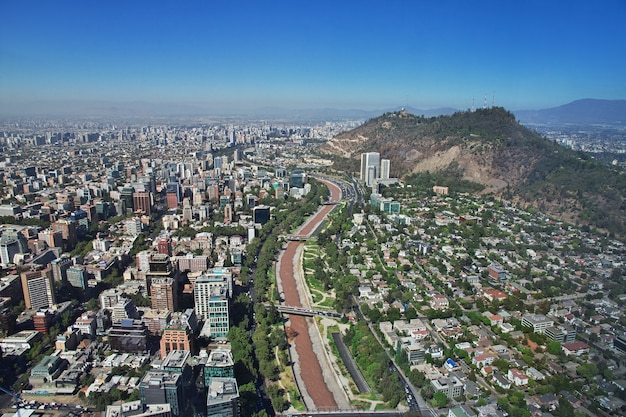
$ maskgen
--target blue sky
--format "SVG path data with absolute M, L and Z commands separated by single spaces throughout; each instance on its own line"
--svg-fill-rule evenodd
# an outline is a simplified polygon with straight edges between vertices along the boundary
M 453 107 L 463 109 L 471 106 L 473 96 L 480 107 L 485 96 L 510 110 L 552 107 L 581 98 L 626 99 L 626 0 L 584 1 L 430 1 L 287 1 L 177 2 L 171 1 L 41 2 L 0 0 L 0 114 L 21 111 L 33 103 L 53 105 L 60 102 L 143 103 L 198 106 L 208 109 L 232 110 L 270 107 L 299 108 L 345 108 L 378 109 L 407 105 L 420 108 Z

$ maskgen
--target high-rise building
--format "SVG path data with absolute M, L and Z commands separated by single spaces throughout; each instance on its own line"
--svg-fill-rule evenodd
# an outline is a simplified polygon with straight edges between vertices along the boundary
M 571 326 L 563 325 L 559 325 L 555 326 L 549 327 L 545 330 L 545 335 L 550 339 L 562 343 L 568 343 L 576 341 L 576 335 L 577 333 L 575 328 Z
M 111 318 L 114 323 L 119 322 L 126 319 L 134 319 L 139 317 L 137 309 L 135 305 L 132 301 L 125 298 L 120 298 L 116 305 L 115 303 L 111 308 L 112 313 Z
M 50 265 L 52 270 L 54 281 L 64 281 L 68 278 L 66 273 L 68 269 L 72 266 L 72 262 L 71 258 L 67 257 L 62 257 L 51 261 Z
M 154 174 L 150 172 L 149 172 L 145 175 L 141 176 L 138 180 L 144 185 L 144 189 L 148 192 L 153 194 L 156 193 L 156 180 Z
M 366 181 L 365 181 L 368 186 L 373 186 L 376 184 L 375 180 L 376 182 L 378 176 L 377 169 L 375 166 L 368 166 L 367 169 L 367 176 Z
M 86 270 L 84 266 L 80 265 L 76 265 L 68 268 L 66 274 L 68 283 L 74 287 L 83 289 L 83 290 L 87 288 L 88 275 Z
M 64 249 L 69 251 L 73 249 L 78 241 L 77 223 L 65 219 L 61 219 L 51 224 L 52 231 L 60 231 L 63 239 Z
M 193 193 L 193 200 L 192 202 L 194 207 L 198 207 L 203 205 L 205 201 L 206 197 L 205 191 L 200 189 L 196 187 L 192 189 Z
M 81 206 L 81 209 L 84 210 L 87 214 L 87 218 L 90 223 L 94 222 L 97 218 L 97 214 L 95 205 L 92 205 L 88 203 L 86 204 Z
M 114 322 L 108 334 L 109 344 L 112 350 L 116 350 L 121 352 L 134 353 L 145 353 L 147 350 L 148 330 L 145 324 L 139 320 L 128 319 L 124 319 L 116 323 Z
M 531 314 L 529 313 L 522 316 L 522 323 L 521 323 L 523 327 L 532 327 L 534 332 L 540 334 L 544 334 L 546 329 L 554 325 L 554 321 L 546 316 L 542 314 Z
M 161 276 L 170 276 L 172 272 L 172 265 L 169 256 L 165 254 L 159 253 L 151 255 L 149 262 L 149 272 L 155 274 L 161 274 Z
M 160 238 L 157 242 L 157 252 L 164 255 L 171 256 L 172 254 L 172 242 L 171 238 Z
M 290 187 L 301 188 L 303 188 L 305 183 L 306 183 L 306 173 L 303 172 L 305 171 L 299 170 L 295 170 L 290 174 L 289 185 Z
M 239 189 L 238 182 L 236 178 L 229 178 L 226 183 L 227 186 L 231 193 L 235 193 Z
M 224 207 L 224 222 L 225 224 L 229 224 L 232 223 L 233 217 L 233 210 L 231 205 L 229 204 Z
M 232 292 L 232 274 L 228 270 L 214 269 L 197 278 L 194 284 L 194 297 L 196 314 L 200 320 L 208 321 L 210 329 L 210 336 L 219 339 L 225 339 L 230 328 L 229 309 Z
M 211 184 L 207 186 L 207 192 L 206 190 L 209 199 L 212 200 L 217 200 L 220 198 L 219 191 L 219 186 L 216 184 Z
M 62 231 L 56 231 L 48 229 L 38 232 L 38 240 L 45 242 L 48 246 L 52 248 L 56 247 L 63 248 L 63 242 Z
M 113 288 L 102 291 L 99 298 L 100 300 L 100 305 L 101 309 L 111 309 L 118 304 L 121 299 L 123 299 L 122 292 L 116 288 Z
M 390 177 L 390 160 L 388 159 L 381 159 L 380 172 L 380 179 L 389 179 Z
M 149 263 L 149 269 L 146 273 L 146 280 L 150 287 L 150 293 L 152 297 L 152 304 L 153 308 L 163 309 L 174 312 L 177 307 L 177 299 L 178 295 L 177 286 L 178 285 L 176 272 L 172 265 L 169 256 L 159 253 L 151 256 Z M 152 287 L 153 283 L 155 286 L 154 290 Z
M 124 222 L 126 233 L 132 235 L 140 235 L 143 229 L 143 224 L 140 218 L 136 217 L 130 219 L 128 219 Z
M 103 201 L 99 201 L 95 203 L 96 211 L 96 215 L 99 220 L 105 220 L 110 217 L 111 213 L 111 204 L 108 202 Z
M 26 309 L 47 308 L 53 306 L 56 302 L 52 277 L 52 271 L 50 267 L 43 269 L 30 271 L 26 271 L 21 273 L 22 286 L 25 304 Z
M 190 363 L 191 353 L 187 350 L 178 349 L 170 351 L 163 360 L 161 367 L 163 370 L 179 374 L 179 375 L 183 376 L 183 386 L 187 380 L 188 382 L 191 375 L 191 370 Z
M 47 334 L 54 319 L 54 315 L 47 309 L 37 311 L 32 317 L 34 330 L 36 330 L 43 334 Z
M 89 228 L 89 221 L 88 214 L 85 210 L 79 209 L 70 214 L 70 221 L 76 224 L 77 230 L 77 236 L 83 237 L 87 232 Z
M 178 270 L 182 272 L 199 272 L 207 270 L 209 266 L 209 257 L 205 255 L 196 256 L 191 253 L 189 253 L 184 256 L 177 258 L 178 264 Z M 193 246 L 197 249 L 202 249 L 202 244 L 198 244 Z
M 124 207 L 126 211 L 126 212 L 122 213 L 124 214 L 128 211 L 134 212 L 134 202 L 133 200 L 134 188 L 131 186 L 128 187 L 123 187 L 121 191 L 120 192 L 120 200 L 124 202 Z
M 214 158 L 213 159 L 213 165 L 214 169 L 223 169 L 223 158 L 221 157 L 216 157 Z
M 254 223 L 263 224 L 267 223 L 270 219 L 270 207 L 268 206 L 262 205 L 253 208 L 253 221 Z
M 13 260 L 16 254 L 20 253 L 19 245 L 17 239 L 3 236 L 0 239 L 0 262 L 4 265 L 8 265 L 13 263 Z
M 160 342 L 160 353 L 162 358 L 166 357 L 168 353 L 174 350 L 184 350 L 193 352 L 193 339 L 191 329 L 187 326 L 185 326 L 180 323 L 172 324 L 170 324 L 163 332 Z
M 209 387 L 212 378 L 218 377 L 227 378 L 234 378 L 234 360 L 230 349 L 220 347 L 212 350 L 204 367 L 204 381 L 205 387 Z
M 167 184 L 166 192 L 167 194 L 167 204 L 169 209 L 177 208 L 179 203 L 182 201 L 182 190 L 180 184 L 177 182 L 171 182 Z
M 226 378 L 216 377 L 211 379 L 211 383 L 207 388 L 207 417 L 215 416 L 213 417 L 237 417 L 239 414 L 238 404 L 239 400 L 239 395 L 237 383 L 235 378 Z
M 190 221 L 191 221 L 193 217 L 193 213 L 191 205 L 191 202 L 189 198 L 184 198 L 183 201 L 183 212 L 182 214 L 183 220 Z
M 150 290 L 152 308 L 156 310 L 166 310 L 172 312 L 176 311 L 178 304 L 178 294 L 177 283 L 172 277 L 154 277 L 151 279 Z
M 364 182 L 369 186 L 374 184 L 369 182 L 372 178 L 375 179 L 379 179 L 380 164 L 380 154 L 376 152 L 370 152 L 361 154 L 361 162 L 360 179 Z
M 149 192 L 145 191 L 138 191 L 133 194 L 133 201 L 135 210 L 147 215 L 151 215 L 151 196 Z
M 159 404 L 170 404 L 173 417 L 182 415 L 184 403 L 183 402 L 183 391 L 182 376 L 174 372 L 159 370 L 150 370 L 145 375 L 139 385 L 140 396 L 142 405 Z
M 0 262 L 5 265 L 13 263 L 15 255 L 21 253 L 25 253 L 29 251 L 27 240 L 23 233 L 17 229 L 6 229 L 1 233 L 0 242 Z

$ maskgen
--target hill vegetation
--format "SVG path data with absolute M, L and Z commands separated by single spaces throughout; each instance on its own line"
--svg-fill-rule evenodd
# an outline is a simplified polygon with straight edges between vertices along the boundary
M 388 113 L 368 121 L 356 129 L 340 134 L 321 147 L 322 152 L 333 156 L 337 168 L 358 173 L 361 153 L 375 151 L 391 161 L 391 175 L 403 178 L 428 173 L 430 182 L 437 180 L 439 185 L 450 185 L 453 191 L 479 191 L 515 201 L 522 206 L 530 206 L 567 221 L 593 226 L 621 236 L 626 235 L 626 175 L 614 167 L 610 167 L 586 154 L 563 147 L 520 125 L 513 114 L 499 107 L 468 112 L 460 112 L 452 115 L 427 118 L 410 114 L 405 111 Z M 455 184 L 461 187 L 454 190 Z

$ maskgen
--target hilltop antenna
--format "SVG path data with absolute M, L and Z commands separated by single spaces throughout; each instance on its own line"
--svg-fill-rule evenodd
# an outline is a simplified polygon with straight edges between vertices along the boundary
M 495 107 L 495 91 L 493 91 L 492 100 L 492 107 Z
M 471 111 L 474 112 L 475 110 L 474 97 L 472 97 L 472 104 Z
M 485 94 L 484 98 L 483 109 L 486 109 L 487 107 L 487 98 Z

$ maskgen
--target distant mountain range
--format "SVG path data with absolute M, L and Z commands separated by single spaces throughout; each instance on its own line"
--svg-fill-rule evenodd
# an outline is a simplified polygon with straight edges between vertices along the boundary
M 582 125 L 597 124 L 626 125 L 626 100 L 581 99 L 558 107 L 535 110 L 520 110 L 512 112 L 523 125 L 536 124 L 575 124 Z M 450 115 L 463 110 L 447 107 L 428 109 L 421 109 L 410 107 L 397 107 L 377 110 L 343 109 L 326 108 L 322 109 L 306 109 L 290 111 L 281 108 L 258 110 L 258 114 L 268 116 L 282 116 L 297 120 L 329 120 L 352 119 L 368 119 L 377 117 L 382 114 L 404 110 L 413 115 L 428 117 Z
M 200 119 L 208 117 L 226 118 L 235 117 L 245 119 L 269 119 L 291 121 L 322 121 L 371 119 L 385 113 L 398 111 L 405 109 L 408 113 L 419 116 L 430 117 L 453 114 L 462 110 L 449 107 L 429 109 L 421 109 L 413 107 L 397 107 L 373 110 L 325 108 L 296 109 L 283 107 L 242 108 L 222 107 L 216 104 L 204 103 L 153 103 L 145 101 L 124 102 L 104 101 L 44 101 L 28 103 L 11 103 L 11 109 L 5 108 L 0 104 L 0 117 L 37 117 L 41 118 L 72 117 L 136 119 L 164 118 L 169 119 Z M 515 117 L 523 124 L 599 124 L 626 125 L 626 100 L 581 99 L 558 107 L 538 110 L 522 110 L 514 111 Z
M 155 103 L 144 101 L 118 102 L 112 101 L 89 101 L 68 100 L 64 101 L 46 101 L 27 103 L 11 103 L 11 109 L 5 108 L 0 104 L 0 117 L 33 117 L 38 118 L 73 117 L 101 118 L 110 119 L 118 118 L 123 119 L 151 119 L 155 118 L 174 119 L 189 119 L 211 117 L 221 118 L 266 119 L 297 121 L 321 121 L 369 119 L 386 112 L 399 111 L 401 107 L 372 110 L 327 108 L 309 108 L 297 109 L 277 106 L 273 107 L 248 108 L 224 107 L 214 104 L 197 102 L 193 103 Z M 421 109 L 410 107 L 406 107 L 410 113 L 427 117 L 452 114 L 459 110 L 452 108 Z
M 597 124 L 626 125 L 626 100 L 581 99 L 558 107 L 535 110 L 524 110 L 512 111 L 521 124 L 576 124 L 580 125 Z M 323 119 L 327 120 L 350 119 L 368 119 L 377 117 L 381 114 L 405 110 L 409 113 L 417 116 L 432 117 L 444 115 L 450 115 L 463 110 L 447 107 L 428 109 L 409 107 L 397 107 L 377 110 L 339 109 L 328 108 L 322 109 L 309 109 L 297 110 L 289 112 L 284 109 L 264 109 L 257 112 L 268 116 L 275 115 L 282 115 L 289 118 L 310 120 Z
M 593 124 L 603 124 L 626 125 L 626 100 L 581 99 L 564 105 L 552 108 L 537 110 L 521 110 L 513 112 L 518 120 L 523 124 L 576 124 L 580 125 Z

